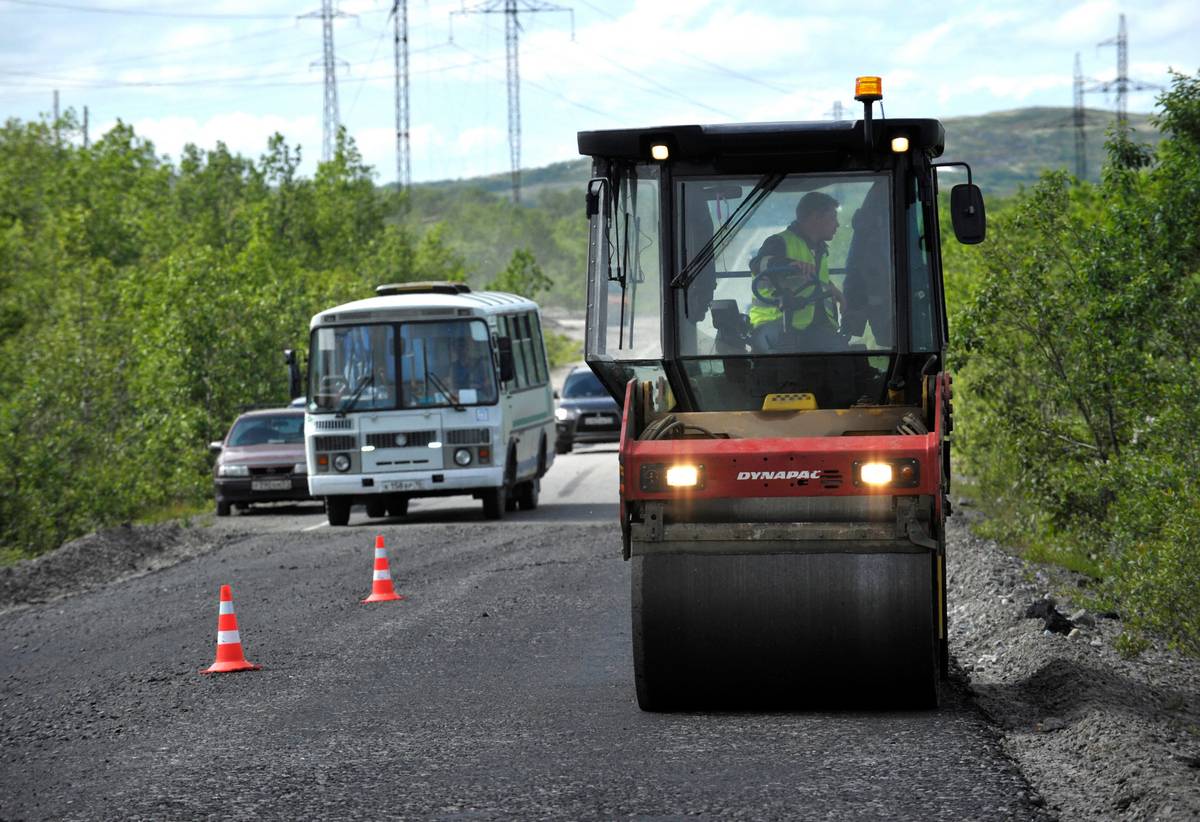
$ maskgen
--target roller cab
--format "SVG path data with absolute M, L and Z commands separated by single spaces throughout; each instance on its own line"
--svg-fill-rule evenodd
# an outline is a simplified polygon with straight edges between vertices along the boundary
M 939 244 L 937 170 L 945 133 L 936 119 L 872 120 L 868 85 L 863 120 L 848 122 L 697 125 L 579 133 L 579 151 L 594 158 L 587 196 L 589 231 L 586 360 L 624 410 L 620 448 L 620 521 L 625 558 L 631 561 L 632 635 L 638 701 L 647 710 L 798 706 L 824 703 L 935 705 L 946 658 L 945 550 L 952 384 L 944 366 L 947 332 Z M 983 200 L 969 180 L 954 189 L 951 206 L 959 240 L 978 243 L 984 236 Z

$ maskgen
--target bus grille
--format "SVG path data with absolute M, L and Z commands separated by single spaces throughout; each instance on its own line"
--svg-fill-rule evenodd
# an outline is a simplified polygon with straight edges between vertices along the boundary
M 392 432 L 370 433 L 366 435 L 366 444 L 379 449 L 405 447 L 419 447 L 426 446 L 435 440 L 436 431 L 415 431 L 413 432 Z M 405 435 L 406 440 L 403 446 L 396 444 L 396 437 L 401 434 Z
M 484 428 L 479 428 L 475 429 L 446 430 L 444 440 L 449 445 L 486 445 L 490 443 L 490 429 Z
M 353 450 L 356 446 L 356 438 L 351 435 L 334 435 L 330 436 L 320 436 L 314 437 L 314 446 L 316 451 L 328 451 Z
M 353 421 L 347 418 L 339 419 L 323 419 L 315 421 L 315 427 L 319 430 L 353 430 Z

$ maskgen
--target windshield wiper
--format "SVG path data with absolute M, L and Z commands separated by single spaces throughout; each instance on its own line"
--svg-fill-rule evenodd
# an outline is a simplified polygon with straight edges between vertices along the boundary
M 777 188 L 787 175 L 782 173 L 764 175 L 738 207 L 714 233 L 711 239 L 695 254 L 684 268 L 672 280 L 670 284 L 672 288 L 687 288 L 700 272 L 729 241 L 732 237 L 758 208 L 765 198 Z
M 448 397 L 452 405 L 456 411 L 462 411 L 466 409 L 460 402 L 456 394 L 448 388 L 435 372 L 427 371 L 427 375 L 434 383 L 436 388 Z
M 344 401 L 336 416 L 340 417 L 344 417 L 347 411 L 351 410 L 361 396 L 366 387 L 374 383 L 374 377 L 373 373 L 368 373 L 361 378 L 353 394 Z

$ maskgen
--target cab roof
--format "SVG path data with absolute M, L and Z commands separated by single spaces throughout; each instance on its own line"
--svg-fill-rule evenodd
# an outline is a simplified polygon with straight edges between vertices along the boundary
M 818 121 L 699 125 L 685 125 L 579 132 L 577 136 L 580 154 L 596 157 L 650 161 L 650 145 L 663 141 L 669 146 L 671 159 L 700 160 L 722 155 L 795 154 L 817 151 L 861 149 L 865 142 L 862 121 Z M 893 136 L 908 136 L 912 148 L 924 150 L 931 157 L 940 156 L 944 149 L 945 133 L 940 121 L 933 119 L 875 119 L 871 125 L 878 145 L 886 147 Z

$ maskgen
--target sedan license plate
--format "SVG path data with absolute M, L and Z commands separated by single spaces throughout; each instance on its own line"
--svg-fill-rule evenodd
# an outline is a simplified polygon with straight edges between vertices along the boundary
M 418 481 L 412 480 L 388 480 L 382 482 L 382 491 L 407 491 L 420 490 L 422 484 Z
M 603 426 L 612 425 L 614 421 L 613 417 L 609 416 L 592 416 L 584 419 L 584 424 L 594 426 Z
M 252 480 L 251 487 L 253 491 L 268 491 L 289 490 L 293 487 L 290 479 L 271 479 L 269 480 Z

